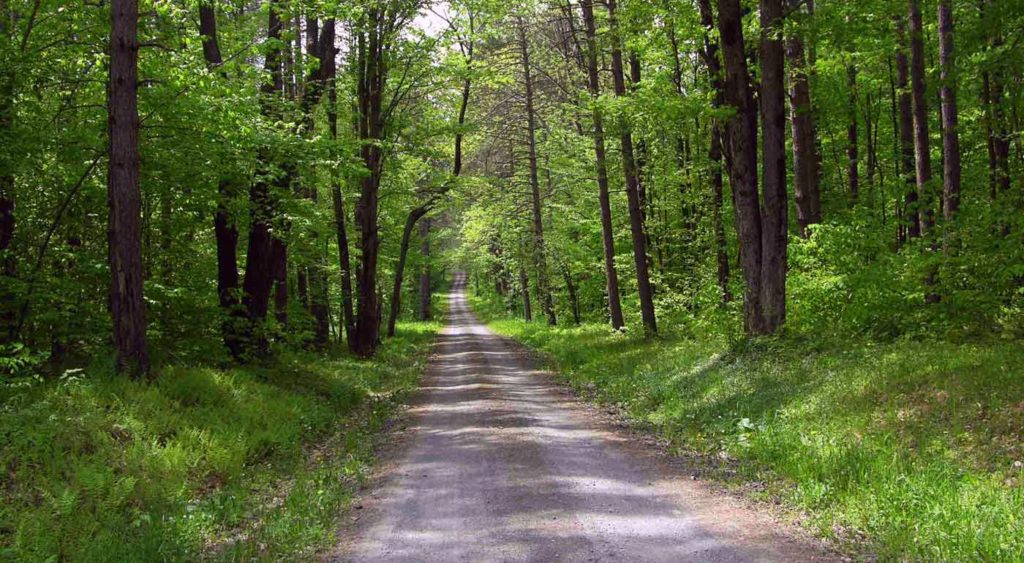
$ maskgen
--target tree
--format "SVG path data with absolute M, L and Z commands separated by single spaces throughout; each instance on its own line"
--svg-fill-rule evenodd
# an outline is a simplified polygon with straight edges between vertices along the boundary
M 955 58 L 954 49 L 953 10 L 950 0 L 940 0 L 938 10 L 941 70 L 941 113 L 943 128 L 943 163 L 944 173 L 943 177 L 944 187 L 943 209 L 947 230 L 952 228 L 952 222 L 959 208 L 960 202 L 961 172 L 961 160 L 959 140 L 959 125 L 956 92 Z
M 556 319 L 547 268 L 542 211 L 542 200 L 540 191 L 536 142 L 536 116 L 534 102 L 533 70 L 530 61 L 530 50 L 526 27 L 521 15 L 517 16 L 518 44 L 521 57 L 520 61 L 522 66 L 525 110 L 526 116 L 527 152 L 531 200 L 534 268 L 537 274 L 537 293 L 549 325 L 556 325 Z
M 596 40 L 596 28 L 592 0 L 581 0 L 581 6 L 586 36 L 586 60 L 589 92 L 593 100 L 592 104 L 593 139 L 601 221 L 601 230 L 608 301 L 609 318 L 613 329 L 618 330 L 624 326 L 619 290 L 617 269 L 615 263 L 615 247 L 605 148 L 603 118 L 597 101 L 600 96 L 600 81 L 598 73 L 598 58 Z
M 790 79 L 790 113 L 793 144 L 794 193 L 801 236 L 807 237 L 809 233 L 808 226 L 822 221 L 819 156 L 816 149 L 817 144 L 804 43 L 798 31 L 787 36 L 786 45 L 786 58 L 791 70 Z M 791 14 L 800 14 L 803 9 L 801 0 L 790 0 L 788 7 Z
M 636 271 L 642 321 L 646 334 L 657 334 L 657 327 L 653 297 L 653 289 L 650 280 L 647 252 L 646 230 L 644 226 L 643 198 L 641 194 L 640 173 L 634 153 L 633 138 L 625 118 L 620 118 L 617 125 L 620 130 L 620 141 L 626 186 L 634 260 Z M 622 98 L 626 96 L 621 40 L 617 22 L 615 0 L 607 0 L 606 5 L 608 12 L 612 45 L 611 50 L 612 72 L 615 96 Z
M 113 322 L 113 341 L 116 354 L 116 370 L 136 378 L 148 377 L 150 364 L 146 340 L 145 306 L 143 299 L 142 243 L 140 219 L 141 210 L 140 165 L 138 142 L 139 120 L 137 108 L 138 59 L 139 43 L 137 38 L 138 4 L 136 0 L 112 0 L 108 94 L 108 133 L 109 137 L 108 186 L 109 217 L 108 221 L 109 257 L 111 276 L 110 309 Z

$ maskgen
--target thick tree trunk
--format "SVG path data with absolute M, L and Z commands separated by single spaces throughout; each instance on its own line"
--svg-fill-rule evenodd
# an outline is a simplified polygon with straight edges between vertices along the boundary
M 784 50 L 782 37 L 783 7 L 782 0 L 760 0 L 762 32 L 761 45 L 761 90 L 760 95 L 763 138 L 762 246 L 761 283 L 761 302 L 764 331 L 774 333 L 785 322 L 786 308 L 786 285 L 788 237 L 788 210 L 786 177 L 785 112 L 785 91 Z
M 360 32 L 358 42 L 358 67 L 359 136 L 362 143 L 360 154 L 364 166 L 368 172 L 360 181 L 360 195 L 356 208 L 356 222 L 360 231 L 359 248 L 360 264 L 356 274 L 358 298 L 355 322 L 355 337 L 350 341 L 353 352 L 364 357 L 373 355 L 379 342 L 380 316 L 380 304 L 376 286 L 380 243 L 378 225 L 379 192 L 384 156 L 380 142 L 384 137 L 384 115 L 383 98 L 387 72 L 387 59 L 385 52 L 384 21 L 390 16 L 379 9 L 371 9 L 364 19 L 366 29 Z
M 954 27 L 951 0 L 940 0 L 938 9 L 941 73 L 941 113 L 943 128 L 943 154 L 944 172 L 943 209 L 947 234 L 953 228 L 951 223 L 958 211 L 960 202 L 961 174 L 961 156 L 959 142 L 954 45 Z
M 232 357 L 238 359 L 242 353 L 241 332 L 244 328 L 244 312 L 240 306 L 239 293 L 240 281 L 237 264 L 237 247 L 239 235 L 237 227 L 230 214 L 230 203 L 237 195 L 231 180 L 223 179 L 218 184 L 218 197 L 214 220 L 214 229 L 217 252 L 217 262 L 218 266 L 217 281 L 219 303 L 226 317 L 222 324 L 222 338 Z M 212 4 L 202 4 L 199 9 L 200 19 L 200 33 L 203 37 L 203 50 L 205 62 L 212 69 L 220 66 L 223 62 L 219 47 L 216 23 L 216 14 Z
M 900 160 L 902 173 L 907 185 L 903 215 L 908 239 L 920 237 L 920 216 L 918 206 L 918 194 L 915 161 L 914 134 L 912 100 L 910 89 L 910 76 L 909 63 L 907 55 L 908 46 L 903 18 L 897 18 L 896 26 L 898 47 L 896 55 L 899 120 Z
M 615 256 L 614 227 L 612 219 L 602 115 L 596 101 L 600 94 L 600 81 L 598 73 L 596 38 L 596 28 L 593 7 L 593 0 L 582 0 L 581 4 L 585 27 L 587 51 L 586 55 L 589 91 L 594 100 L 592 111 L 594 148 L 602 231 L 602 238 L 610 323 L 614 330 L 620 330 L 624 326 Z
M 750 85 L 745 46 L 742 30 L 742 12 L 739 0 L 718 0 L 719 18 L 718 24 L 725 69 L 724 98 L 726 105 L 734 109 L 734 114 L 727 120 L 725 132 L 728 145 L 727 160 L 736 214 L 736 221 L 740 250 L 740 263 L 744 278 L 744 323 L 746 332 L 755 335 L 768 333 L 768 329 L 762 316 L 761 295 L 762 232 L 757 175 L 757 116 Z
M 0 170 L 0 277 L 0 333 L 0 342 L 16 340 L 17 334 L 17 296 L 13 288 L 17 272 L 17 262 L 15 254 L 11 246 L 16 228 L 15 214 L 16 210 L 16 179 L 11 169 Z M 13 128 L 14 74 L 11 72 L 0 75 L 0 139 L 8 139 Z M 0 1 L 0 26 L 0 37 L 7 37 L 8 16 L 4 2 Z
M 140 216 L 141 212 L 140 161 L 138 142 L 139 119 L 137 110 L 138 58 L 139 44 L 137 38 L 138 0 L 112 0 L 108 94 L 109 161 L 108 165 L 109 243 L 109 257 L 112 279 L 110 303 L 117 371 L 135 378 L 148 377 L 150 366 L 146 338 L 145 306 L 143 299 L 143 278 Z
M 786 38 L 786 56 L 791 69 L 790 82 L 790 108 L 794 167 L 794 190 L 800 234 L 805 237 L 809 235 L 808 225 L 821 223 L 822 217 L 820 191 L 820 175 L 815 126 L 812 108 L 806 56 L 803 40 L 797 31 Z M 803 2 L 799 0 L 789 0 L 789 10 L 799 10 Z
M 277 266 L 275 259 L 273 229 L 277 212 L 275 198 L 264 173 L 251 184 L 249 192 L 250 208 L 250 226 L 243 292 L 243 304 L 248 314 L 247 347 L 258 356 L 265 356 L 269 351 L 265 322 Z M 272 47 L 265 56 L 265 69 L 270 73 L 270 80 L 261 87 L 261 114 L 272 118 L 277 112 L 278 99 L 283 89 L 280 42 L 282 28 L 279 0 L 271 0 L 268 12 L 268 42 Z M 258 155 L 259 166 L 265 170 L 270 167 L 268 148 L 260 147 Z
M 534 266 L 537 274 L 537 292 L 549 325 L 556 325 L 556 319 L 547 268 L 547 259 L 543 229 L 542 206 L 539 182 L 536 145 L 536 121 L 532 74 L 530 62 L 529 45 L 524 22 L 519 18 L 519 43 L 524 84 L 525 106 L 527 121 L 527 141 L 529 176 L 531 191 Z
M 642 320 L 646 334 L 652 335 L 657 333 L 657 329 L 653 297 L 653 290 L 650 282 L 643 208 L 643 202 L 641 194 L 640 173 L 634 155 L 632 136 L 627 123 L 623 120 L 618 125 L 620 129 L 620 140 L 627 195 L 634 259 L 636 270 Z M 626 97 L 625 81 L 621 45 L 617 21 L 615 0 L 607 0 L 606 5 L 609 16 L 609 24 L 612 36 L 612 46 L 611 50 L 613 83 L 616 97 Z
M 857 112 L 858 103 L 857 88 L 857 67 L 851 64 L 847 66 L 848 112 L 847 137 L 847 166 L 848 192 L 851 203 L 855 203 L 859 198 L 859 154 Z
M 419 288 L 418 293 L 419 301 L 417 318 L 421 321 L 429 320 L 432 316 L 431 306 L 432 304 L 432 293 L 430 257 L 430 236 L 431 220 L 428 216 L 420 222 L 419 235 L 421 244 L 420 249 L 421 257 L 423 261 L 419 277 Z

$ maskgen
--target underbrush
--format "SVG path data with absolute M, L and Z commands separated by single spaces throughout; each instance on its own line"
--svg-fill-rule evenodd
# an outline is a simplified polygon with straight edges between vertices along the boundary
M 56 379 L 21 378 L 2 382 L 0 397 L 0 558 L 7 560 L 87 560 L 91 561 L 283 558 L 307 558 L 334 540 L 337 515 L 370 461 L 374 433 L 380 430 L 404 392 L 414 387 L 426 361 L 437 323 L 402 324 L 397 338 L 388 340 L 373 360 L 359 360 L 344 354 L 283 353 L 272 366 L 223 369 L 171 365 L 160 369 L 155 383 L 147 384 L 109 375 L 109 365 L 100 365 Z
M 744 482 L 767 485 L 746 490 L 780 500 L 806 514 L 805 524 L 857 552 L 870 551 L 885 559 L 1024 561 L 1024 367 L 1024 346 L 1013 340 L 992 340 L 968 344 L 902 340 L 880 343 L 863 340 L 829 344 L 797 337 L 738 342 L 723 338 L 666 338 L 648 342 L 634 335 L 614 334 L 601 324 L 562 329 L 507 320 L 493 320 L 491 327 L 544 353 L 567 383 L 603 402 L 619 405 L 632 417 L 669 439 L 674 448 L 721 466 L 724 458 Z M 484 316 L 496 314 L 483 306 Z

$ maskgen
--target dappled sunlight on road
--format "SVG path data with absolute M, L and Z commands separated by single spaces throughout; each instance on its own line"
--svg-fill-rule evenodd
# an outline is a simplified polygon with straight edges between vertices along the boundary
M 410 406 L 409 445 L 384 480 L 384 486 L 368 499 L 355 535 L 337 559 L 359 561 L 734 561 L 814 559 L 820 554 L 812 548 L 772 532 L 770 521 L 749 516 L 731 499 L 713 495 L 684 479 L 677 479 L 648 457 L 639 459 L 626 443 L 628 437 L 603 430 L 574 399 L 535 369 L 517 345 L 493 334 L 468 312 L 460 279 L 451 295 L 449 324 L 439 335 L 436 353 L 420 391 Z

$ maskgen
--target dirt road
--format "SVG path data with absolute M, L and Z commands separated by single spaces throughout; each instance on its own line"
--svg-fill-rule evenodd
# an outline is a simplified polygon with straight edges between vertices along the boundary
M 486 561 L 800 561 L 833 559 L 813 542 L 790 535 L 769 518 L 750 509 L 732 497 L 715 492 L 667 465 L 660 454 L 631 442 L 629 435 L 609 428 L 587 407 L 535 369 L 518 345 L 490 332 L 468 311 L 459 282 L 450 298 L 449 323 L 440 335 L 435 357 L 412 404 L 406 437 L 383 470 L 379 488 L 368 492 L 353 516 L 359 520 L 342 532 L 342 545 L 327 559 L 337 561 L 481 562 Z

